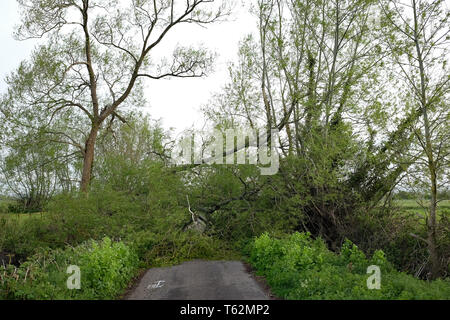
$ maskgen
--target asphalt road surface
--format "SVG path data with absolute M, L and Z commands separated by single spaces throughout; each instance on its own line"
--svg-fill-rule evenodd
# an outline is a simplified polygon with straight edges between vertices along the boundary
M 239 261 L 190 261 L 177 266 L 166 268 L 156 268 L 148 270 L 140 281 L 125 299 L 130 300 L 266 300 L 270 299 L 269 295 L 262 287 L 247 271 L 243 263 Z

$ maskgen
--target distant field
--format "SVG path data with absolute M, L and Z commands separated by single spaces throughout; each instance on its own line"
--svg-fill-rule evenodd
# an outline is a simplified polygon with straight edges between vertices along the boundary
M 8 220 L 14 220 L 23 221 L 28 219 L 31 217 L 42 217 L 42 213 L 7 213 L 8 211 L 8 207 L 9 205 L 15 203 L 11 200 L 3 199 L 4 200 L 0 200 L 0 219 L 5 218 Z
M 410 215 L 414 215 L 421 214 L 423 215 L 426 209 L 429 204 L 429 202 L 425 201 L 423 203 L 419 203 L 415 200 L 397 200 L 399 201 L 395 201 L 395 203 L 400 209 L 404 214 Z M 443 212 L 449 214 L 450 212 L 450 200 L 445 200 L 438 203 L 437 215 L 438 219 L 442 216 Z M 421 205 L 421 204 L 426 207 L 425 208 L 425 210 Z
M 18 214 L 8 213 L 4 214 L 0 213 L 0 220 L 1 218 L 5 218 L 8 220 L 24 221 L 30 218 L 31 217 L 42 217 L 43 214 L 41 213 L 22 213 Z
M 399 200 L 394 202 L 396 205 L 407 210 L 423 210 L 421 204 L 425 206 L 425 207 L 429 205 L 429 201 L 424 201 L 423 203 L 419 203 L 415 200 Z M 450 200 L 445 200 L 438 203 L 438 208 L 441 209 L 450 209 Z

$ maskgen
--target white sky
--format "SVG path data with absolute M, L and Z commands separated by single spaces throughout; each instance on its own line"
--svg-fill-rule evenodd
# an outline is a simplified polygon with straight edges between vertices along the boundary
M 203 44 L 208 48 L 218 53 L 219 55 L 215 65 L 215 72 L 206 78 L 196 79 L 147 80 L 146 96 L 151 104 L 147 111 L 153 119 L 162 119 L 165 129 L 174 128 L 177 133 L 191 126 L 202 127 L 203 119 L 199 110 L 201 106 L 207 103 L 213 93 L 219 91 L 228 79 L 227 63 L 237 58 L 238 44 L 246 34 L 256 31 L 256 21 L 248 12 L 248 6 L 243 6 L 243 2 L 251 1 L 238 1 L 232 17 L 225 22 L 209 25 L 207 29 L 192 25 L 179 26 L 170 33 L 158 49 L 157 55 L 171 55 L 173 47 L 178 44 L 183 45 Z M 14 28 L 20 21 L 16 0 L 0 0 L 0 19 L 1 23 L 0 36 L 0 42 L 2 46 L 0 50 L 0 92 L 4 92 L 6 88 L 4 80 L 7 75 L 17 67 L 22 60 L 28 58 L 35 45 L 35 41 L 17 41 L 12 36 Z

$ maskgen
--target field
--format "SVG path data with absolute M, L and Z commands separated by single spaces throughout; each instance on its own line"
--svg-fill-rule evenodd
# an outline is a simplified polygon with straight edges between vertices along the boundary
M 9 209 L 10 205 L 11 205 L 15 204 L 13 200 L 2 198 L 4 199 L 0 199 L 0 219 L 4 218 L 11 221 L 12 220 L 23 221 L 28 219 L 31 217 L 42 217 L 42 213 L 11 213 Z
M 30 218 L 31 217 L 38 217 L 42 218 L 43 217 L 43 213 L 2 213 L 4 214 L 0 214 L 0 219 L 3 218 L 4 218 L 11 221 L 14 220 L 20 221 L 24 221 Z
M 401 212 L 409 216 L 414 215 L 418 217 L 424 217 L 424 214 L 426 214 L 427 207 L 430 203 L 428 201 L 406 200 L 398 200 L 394 203 L 399 208 Z M 437 213 L 437 217 L 440 218 L 444 214 L 450 214 L 450 200 L 444 200 L 438 203 Z
M 427 201 L 419 202 L 416 200 L 399 200 L 394 203 L 398 206 L 409 210 L 413 210 L 422 209 L 421 204 L 425 205 L 425 206 L 429 204 L 429 202 Z M 450 200 L 444 200 L 438 203 L 438 207 L 441 209 L 450 209 Z

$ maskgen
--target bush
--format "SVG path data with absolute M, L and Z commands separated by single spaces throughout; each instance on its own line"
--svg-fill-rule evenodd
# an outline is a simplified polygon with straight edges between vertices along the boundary
M 26 260 L 26 258 L 34 254 L 39 247 L 49 247 L 51 248 L 64 247 L 64 239 L 59 237 L 58 228 L 48 219 L 44 216 L 33 216 L 21 215 L 21 217 L 6 217 L 4 218 L 0 217 L 0 252 L 6 252 L 14 255 L 14 261 L 18 262 Z
M 10 265 L 6 267 L 0 267 L 0 298 L 7 299 L 31 299 L 35 300 L 48 299 L 62 300 L 69 299 L 113 299 L 121 293 L 136 273 L 138 266 L 138 260 L 137 256 L 130 247 L 120 242 L 112 242 L 109 238 L 105 238 L 100 242 L 90 241 L 79 246 L 53 250 L 47 249 L 42 249 L 30 258 L 18 268 Z M 81 273 L 81 290 L 67 290 L 66 282 L 69 276 L 66 272 L 69 265 L 76 265 L 80 267 Z
M 415 278 L 406 274 L 397 272 L 387 260 L 383 251 L 379 250 L 374 253 L 370 259 L 355 245 L 350 241 L 346 239 L 339 255 L 328 250 L 322 239 L 312 239 L 309 233 L 297 233 L 277 239 L 270 236 L 266 233 L 255 239 L 250 246 L 250 262 L 257 270 L 259 274 L 265 276 L 274 293 L 282 298 L 299 300 L 306 299 L 340 299 L 387 299 L 450 299 L 450 282 L 442 280 L 427 282 Z M 368 290 L 367 285 L 367 280 L 369 276 L 366 272 L 369 265 L 378 265 L 381 270 L 381 290 Z
M 3 214 L 5 214 L 9 212 L 8 207 L 9 209 L 9 205 L 8 201 L 3 200 L 2 201 L 0 197 L 0 215 Z
M 142 262 L 144 267 L 153 267 L 168 266 L 195 259 L 207 259 L 211 260 L 222 259 L 233 259 L 237 258 L 236 253 L 230 250 L 224 242 L 212 237 L 193 232 L 168 232 L 164 234 L 156 233 L 145 231 L 141 231 L 128 236 L 127 241 L 138 254 Z
M 112 190 L 107 187 L 92 190 L 88 197 L 82 193 L 77 193 L 58 196 L 48 206 L 48 214 L 54 224 L 60 227 L 60 235 L 68 243 L 75 244 L 92 239 L 98 240 L 106 236 L 113 238 L 117 238 L 124 237 L 136 227 L 140 225 L 146 217 L 139 202 L 135 201 L 132 197 L 128 196 L 122 192 Z
M 105 187 L 91 192 L 88 198 L 85 194 L 77 193 L 59 195 L 52 200 L 48 206 L 46 212 L 39 215 L 21 215 L 17 217 L 0 217 L 0 252 L 6 252 L 14 255 L 18 260 L 23 261 L 41 248 L 47 247 L 52 249 L 63 248 L 67 245 L 76 246 L 91 239 L 100 240 L 105 237 L 117 240 L 123 239 L 131 233 L 151 225 L 151 215 L 143 211 L 139 202 L 121 192 L 114 191 Z

